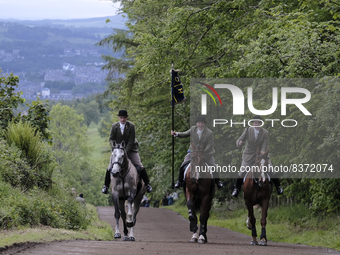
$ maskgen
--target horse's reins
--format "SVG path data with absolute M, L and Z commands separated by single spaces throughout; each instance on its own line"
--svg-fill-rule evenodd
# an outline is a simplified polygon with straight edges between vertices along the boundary
M 258 194 L 259 188 L 258 183 L 254 177 L 253 178 L 253 179 L 257 186 L 256 193 L 256 197 L 257 203 L 259 203 L 258 198 Z M 269 157 L 267 156 L 263 156 L 257 155 L 256 158 L 269 159 Z M 255 163 L 254 164 L 255 166 Z

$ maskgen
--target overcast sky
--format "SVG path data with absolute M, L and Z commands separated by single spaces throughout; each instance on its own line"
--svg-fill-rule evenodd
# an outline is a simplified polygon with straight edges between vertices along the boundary
M 59 19 L 67 19 L 88 18 L 110 16 L 115 15 L 117 10 L 119 7 L 119 3 L 112 4 L 112 1 L 106 0 L 0 0 L 0 19 L 9 19 L 11 18 L 23 20 Z

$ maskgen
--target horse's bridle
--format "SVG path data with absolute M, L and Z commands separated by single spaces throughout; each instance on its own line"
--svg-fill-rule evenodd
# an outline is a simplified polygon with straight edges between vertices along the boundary
M 121 168 L 125 167 L 123 165 L 124 161 L 123 159 L 123 163 L 121 163 L 117 161 L 113 162 L 111 165 L 111 170 L 115 164 L 118 164 Z M 122 176 L 119 174 L 120 177 L 124 179 L 127 174 L 129 171 L 127 171 L 127 173 L 123 176 Z M 125 149 L 121 148 L 117 147 L 119 148 L 113 148 L 116 149 L 120 149 L 124 151 L 124 150 Z M 125 154 L 124 155 L 125 157 Z

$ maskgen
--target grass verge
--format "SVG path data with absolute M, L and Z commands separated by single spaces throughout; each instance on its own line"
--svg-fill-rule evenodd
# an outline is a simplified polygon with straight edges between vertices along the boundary
M 314 246 L 326 247 L 340 251 L 340 240 L 339 236 L 340 232 L 340 227 L 339 216 L 335 215 L 331 215 L 326 218 L 319 218 L 311 215 L 307 207 L 299 205 L 293 205 L 291 206 L 283 206 L 269 209 L 266 228 L 268 240 L 272 241 L 288 243 L 302 244 Z M 245 234 L 251 237 L 251 231 L 247 229 L 246 224 L 247 214 L 247 210 L 240 207 L 232 209 L 226 205 L 219 207 L 214 206 L 212 210 L 207 225 L 227 228 L 233 231 Z M 175 204 L 165 208 L 175 211 L 183 216 L 183 217 L 188 218 L 187 207 L 179 204 Z M 256 227 L 259 234 L 261 230 L 260 220 L 261 216 L 261 208 L 255 210 L 255 216 L 257 220 Z
M 71 230 L 51 228 L 52 227 L 41 226 L 33 228 L 25 227 L 21 227 L 17 229 L 9 230 L 4 230 L 0 232 L 0 247 L 4 247 L 22 243 L 31 242 L 41 243 L 53 241 L 68 240 L 75 240 L 79 239 L 90 240 L 98 240 L 109 241 L 113 240 L 113 234 L 112 227 L 107 223 L 99 220 L 97 211 L 95 206 L 87 204 L 87 209 L 92 213 L 91 223 L 86 230 L 77 231 Z

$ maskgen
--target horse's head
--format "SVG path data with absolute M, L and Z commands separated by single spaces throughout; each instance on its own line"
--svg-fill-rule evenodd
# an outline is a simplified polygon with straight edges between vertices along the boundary
M 120 172 L 125 168 L 126 161 L 127 159 L 127 155 L 125 149 L 125 142 L 123 141 L 120 143 L 116 143 L 116 141 L 113 141 L 111 145 L 112 149 L 111 157 L 110 162 L 110 171 L 113 177 L 117 177 Z
M 264 184 L 266 180 L 266 179 L 263 169 L 264 171 L 264 167 L 266 167 L 268 171 L 269 159 L 268 155 L 269 151 L 269 147 L 266 151 L 267 152 L 260 152 L 259 148 L 257 148 L 257 156 L 254 164 L 256 171 L 258 174 L 258 183 L 259 187 L 262 187 Z

